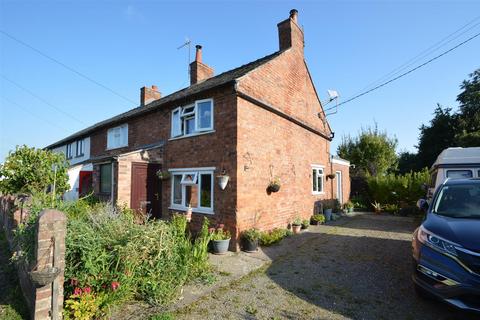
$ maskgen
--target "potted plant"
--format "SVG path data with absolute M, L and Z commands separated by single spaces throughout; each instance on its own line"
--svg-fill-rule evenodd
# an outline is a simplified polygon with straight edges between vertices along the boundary
M 310 224 L 310 221 L 306 219 L 302 221 L 301 229 L 303 230 L 307 230 Z
M 247 230 L 245 230 L 242 234 L 243 246 L 243 250 L 246 252 L 256 252 L 258 248 L 258 244 L 261 234 L 259 230 L 255 228 L 251 228 Z
M 330 174 L 326 175 L 327 179 L 331 179 L 331 180 L 335 179 L 336 175 L 332 173 L 333 174 Z
M 219 255 L 225 254 L 228 250 L 229 245 L 231 238 L 230 232 L 228 230 L 224 230 L 224 226 L 225 225 L 221 224 L 216 228 L 212 228 L 209 230 L 211 234 L 212 244 L 213 253 Z
M 324 224 L 325 220 L 325 216 L 322 214 L 315 214 L 311 217 L 311 221 L 312 225 L 315 225 Z
M 350 201 L 349 201 L 345 204 L 345 208 L 346 207 L 348 212 L 350 213 L 353 212 L 354 204 Z
M 168 180 L 170 177 L 171 176 L 169 172 L 165 170 L 158 170 L 156 173 L 157 177 L 161 180 Z
M 292 225 L 292 230 L 294 234 L 299 234 L 302 226 L 302 220 L 298 217 L 297 217 L 293 220 Z
M 281 184 L 280 178 L 278 176 L 274 178 L 270 181 L 270 182 L 268 186 L 268 190 L 271 192 L 278 192 L 280 190 Z
M 375 201 L 376 202 L 371 203 L 374 209 L 374 211 L 376 214 L 380 214 L 382 209 L 382 208 L 381 204 Z
M 325 219 L 326 221 L 330 221 L 332 217 L 332 213 L 333 207 L 331 203 L 330 202 L 326 202 L 324 205 L 324 211 Z

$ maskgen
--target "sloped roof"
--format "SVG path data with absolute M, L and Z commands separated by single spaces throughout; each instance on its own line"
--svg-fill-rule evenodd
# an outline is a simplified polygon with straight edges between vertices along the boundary
M 144 113 L 147 113 L 157 109 L 170 102 L 185 98 L 192 95 L 229 83 L 245 75 L 251 71 L 281 55 L 282 51 L 278 51 L 274 53 L 234 69 L 225 72 L 201 82 L 192 85 L 168 95 L 160 99 L 154 101 L 144 106 L 140 106 L 118 115 L 97 123 L 91 126 L 77 132 L 46 147 L 48 149 L 50 149 L 61 145 L 80 137 L 85 136 L 102 127 L 115 123 L 121 122 Z

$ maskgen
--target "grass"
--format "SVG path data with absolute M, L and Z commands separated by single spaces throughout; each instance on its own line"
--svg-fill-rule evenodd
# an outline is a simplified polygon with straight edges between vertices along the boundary
M 28 319 L 28 311 L 19 284 L 16 271 L 14 265 L 9 261 L 10 253 L 7 241 L 5 236 L 3 230 L 0 230 L 0 286 L 2 294 L 0 296 L 0 319 L 7 320 Z

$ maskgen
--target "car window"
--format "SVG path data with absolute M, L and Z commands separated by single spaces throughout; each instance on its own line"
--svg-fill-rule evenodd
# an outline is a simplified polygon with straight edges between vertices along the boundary
M 473 172 L 470 170 L 447 170 L 446 175 L 449 178 L 455 179 L 464 178 L 472 178 L 473 176 Z
M 476 184 L 456 184 L 454 185 L 449 185 L 445 186 L 441 189 L 433 207 L 435 213 L 451 217 L 466 218 L 480 218 L 480 185 Z

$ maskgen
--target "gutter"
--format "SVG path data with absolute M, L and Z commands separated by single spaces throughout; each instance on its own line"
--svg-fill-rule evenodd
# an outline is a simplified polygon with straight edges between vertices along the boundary
M 329 136 L 322 132 L 295 118 L 262 101 L 238 90 L 237 82 L 234 87 L 237 96 L 260 107 L 281 117 L 307 130 L 328 140 L 328 141 L 332 141 L 334 135 L 333 133 Z

